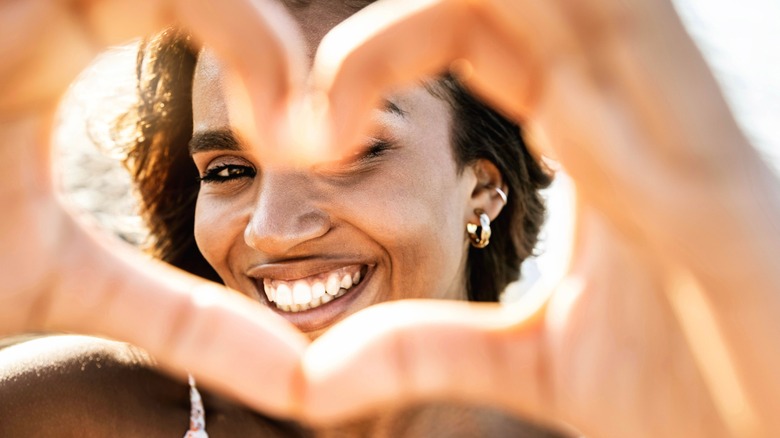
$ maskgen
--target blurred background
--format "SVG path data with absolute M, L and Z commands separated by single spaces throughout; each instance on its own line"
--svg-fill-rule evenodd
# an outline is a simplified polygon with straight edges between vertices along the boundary
M 114 135 L 107 125 L 133 102 L 135 91 L 134 72 L 136 56 L 136 43 L 108 50 L 72 85 L 62 104 L 60 115 L 60 125 L 54 139 L 61 187 L 66 197 L 91 221 L 135 245 L 141 244 L 145 237 L 144 227 L 136 212 L 129 177 L 120 164 L 123 150 L 114 143 Z M 745 0 L 738 2 L 723 0 L 674 0 L 676 7 L 719 81 L 738 121 L 754 144 L 780 175 L 780 24 L 780 0 Z M 550 213 L 536 256 L 523 265 L 523 281 L 510 286 L 505 295 L 505 302 L 515 300 L 532 287 L 553 282 L 562 274 L 568 256 L 566 250 L 571 234 L 569 180 L 561 173 L 546 194 Z

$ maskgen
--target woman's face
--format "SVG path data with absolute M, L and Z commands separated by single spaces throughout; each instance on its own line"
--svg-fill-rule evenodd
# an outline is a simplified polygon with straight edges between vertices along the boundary
M 391 96 L 373 115 L 376 129 L 357 156 L 302 168 L 286 168 L 270 164 L 250 146 L 236 138 L 224 97 L 220 64 L 205 51 L 198 64 L 193 89 L 194 135 L 190 150 L 202 178 L 196 209 L 195 236 L 201 252 L 228 286 L 266 303 L 304 331 L 315 335 L 347 315 L 379 302 L 407 298 L 465 298 L 466 222 L 475 221 L 472 196 L 478 181 L 471 166 L 458 173 L 450 141 L 451 116 L 449 104 L 420 87 Z M 290 9 L 300 23 L 310 45 L 315 44 L 331 26 L 353 12 L 340 0 L 333 0 Z

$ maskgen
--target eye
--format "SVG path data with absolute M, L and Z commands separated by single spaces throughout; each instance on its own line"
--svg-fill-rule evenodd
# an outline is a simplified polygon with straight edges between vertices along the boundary
M 252 178 L 256 176 L 256 170 L 250 166 L 234 164 L 217 164 L 205 170 L 204 174 L 200 176 L 199 181 L 205 184 L 218 183 L 222 183 L 245 178 Z
M 375 139 L 369 144 L 359 156 L 356 161 L 360 162 L 367 161 L 378 158 L 385 154 L 391 147 L 391 144 L 387 141 L 379 139 Z
M 327 177 L 334 178 L 341 180 L 362 175 L 369 173 L 378 168 L 381 164 L 385 155 L 396 147 L 389 141 L 375 138 L 366 142 L 359 151 L 348 157 L 338 160 L 317 165 L 314 168 L 315 172 Z
M 375 138 L 366 143 L 361 149 L 350 158 L 341 162 L 342 171 L 354 171 L 365 170 L 381 158 L 393 148 L 393 144 L 386 140 Z
M 354 156 L 347 160 L 342 161 L 340 165 L 337 169 L 345 175 L 350 174 L 358 174 L 374 168 L 374 165 L 379 163 L 384 155 L 392 149 L 393 145 L 388 141 L 380 139 L 372 139 L 358 152 Z

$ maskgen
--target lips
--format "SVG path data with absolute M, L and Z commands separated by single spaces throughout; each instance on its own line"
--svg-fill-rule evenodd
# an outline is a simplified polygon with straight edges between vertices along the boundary
M 364 278 L 367 267 L 363 265 L 351 265 L 315 275 L 293 280 L 280 280 L 269 278 L 263 278 L 263 289 L 269 302 L 276 306 L 276 308 L 285 312 L 299 312 L 314 309 L 346 294 Z
M 374 299 L 359 299 L 370 283 L 375 265 L 345 261 L 341 262 L 329 261 L 295 261 L 260 265 L 248 270 L 247 275 L 254 285 L 251 295 L 255 297 L 305 332 L 315 332 L 330 326 L 356 310 L 356 306 L 364 306 Z

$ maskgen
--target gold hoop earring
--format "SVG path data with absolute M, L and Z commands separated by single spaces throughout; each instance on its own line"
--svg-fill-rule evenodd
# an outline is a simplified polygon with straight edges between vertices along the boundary
M 467 223 L 466 227 L 472 246 L 479 249 L 484 248 L 489 244 L 489 240 L 491 236 L 490 219 L 488 215 L 483 210 L 475 210 L 475 213 L 479 215 L 479 225 Z

